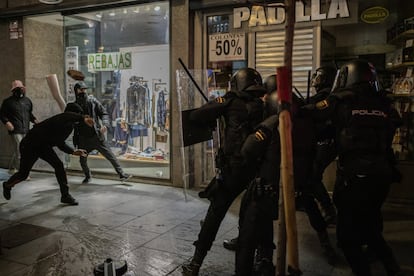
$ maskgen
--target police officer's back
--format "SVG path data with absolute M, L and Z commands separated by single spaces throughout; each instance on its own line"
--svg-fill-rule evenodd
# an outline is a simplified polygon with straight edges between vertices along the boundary
M 337 235 L 338 243 L 355 275 L 371 275 L 369 265 L 361 249 L 363 244 L 367 244 L 369 248 L 376 252 L 379 260 L 383 263 L 388 275 L 398 275 L 400 269 L 390 248 L 382 236 L 382 226 L 381 207 L 388 193 L 391 182 L 392 172 L 392 165 L 389 154 L 390 138 L 394 129 L 393 121 L 389 118 L 392 113 L 391 103 L 379 90 L 375 67 L 363 60 L 354 60 L 342 66 L 336 81 L 337 86 L 331 95 L 325 100 L 316 104 L 317 109 L 324 118 L 331 117 L 336 128 L 336 140 L 338 151 L 338 165 L 334 196 L 334 201 L 338 210 Z
M 311 185 L 313 189 L 313 194 L 318 201 L 323 212 L 324 218 L 328 224 L 334 224 L 336 221 L 336 210 L 324 184 L 322 181 L 324 172 L 329 165 L 335 160 L 337 154 L 336 150 L 336 146 L 334 142 L 335 132 L 335 128 L 332 124 L 331 119 L 315 123 L 316 131 L 316 149 L 315 158 L 313 164 L 313 170 L 311 180 Z M 324 100 L 330 95 L 337 71 L 333 66 L 324 65 L 316 69 L 311 79 L 311 86 L 315 89 L 316 93 L 309 100 L 309 102 L 314 104 Z

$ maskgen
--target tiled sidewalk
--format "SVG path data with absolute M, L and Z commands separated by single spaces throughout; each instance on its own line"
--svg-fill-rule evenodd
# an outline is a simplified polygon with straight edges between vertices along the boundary
M 200 228 L 199 220 L 203 218 L 208 207 L 208 201 L 200 200 L 195 191 L 189 191 L 186 199 L 181 189 L 162 186 L 133 183 L 122 184 L 116 181 L 95 179 L 89 184 L 81 184 L 82 177 L 69 176 L 71 194 L 79 201 L 79 206 L 64 206 L 60 204 L 60 196 L 58 186 L 53 174 L 31 173 L 31 180 L 20 183 L 12 191 L 12 199 L 8 201 L 0 198 L 0 230 L 20 223 L 41 226 L 55 230 L 49 234 L 10 249 L 3 248 L 0 257 L 0 275 L 37 275 L 70 276 L 92 275 L 93 268 L 109 257 L 115 260 L 126 260 L 128 265 L 127 275 L 151 275 L 155 276 L 170 275 L 181 275 L 180 265 L 192 256 L 194 248 L 192 244 L 196 237 Z M 317 238 L 303 213 L 297 212 L 301 268 L 305 275 L 351 275 L 348 267 L 342 258 L 335 267 L 328 265 L 323 257 Z M 222 239 L 237 236 L 237 215 L 239 202 L 235 202 L 220 228 L 217 239 L 202 268 L 200 275 L 215 275 L 225 276 L 234 274 L 234 253 L 223 248 Z M 414 215 L 408 218 L 394 215 L 386 222 L 385 229 L 386 237 L 393 247 L 407 275 L 414 275 Z M 8 178 L 6 170 L 0 170 L 0 177 L 2 181 Z M 380 269 L 376 266 L 377 275 L 386 275 Z M 334 229 L 330 229 L 330 236 L 334 241 Z

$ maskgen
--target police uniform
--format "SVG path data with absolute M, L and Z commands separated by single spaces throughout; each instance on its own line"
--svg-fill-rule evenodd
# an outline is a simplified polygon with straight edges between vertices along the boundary
M 257 128 L 256 132 L 250 135 L 246 140 L 242 148 L 242 154 L 248 162 L 249 167 L 256 168 L 257 176 L 249 185 L 245 196 L 243 217 L 240 228 L 236 253 L 236 275 L 253 275 L 254 271 L 260 271 L 264 275 L 274 275 L 274 268 L 272 262 L 273 252 L 274 248 L 273 221 L 278 218 L 278 209 L 279 187 L 280 171 L 277 169 L 280 165 L 280 139 L 278 129 L 278 114 L 269 117 Z M 255 268 L 254 265 L 255 250 L 257 249 L 257 262 Z
M 327 191 L 327 190 L 322 181 L 324 172 L 329 165 L 334 161 L 337 155 L 335 142 L 334 144 L 335 129 L 332 124 L 331 120 L 316 123 L 316 147 L 315 158 L 313 164 L 313 171 L 311 177 L 311 184 L 313 187 L 313 194 L 318 201 L 324 213 L 325 219 L 328 223 L 335 223 L 336 219 L 336 211 L 330 196 Z M 335 68 L 328 66 L 323 66 L 315 70 L 311 80 L 311 86 L 315 88 L 316 94 L 309 99 L 309 103 L 314 104 L 318 102 L 321 102 L 327 98 L 331 92 L 336 72 Z
M 263 112 L 263 103 L 259 97 L 264 95 L 261 77 L 254 69 L 247 68 L 239 70 L 232 78 L 231 83 L 232 90 L 223 97 L 218 98 L 193 111 L 190 115 L 190 119 L 203 125 L 210 127 L 215 125 L 216 119 L 221 118 L 224 123 L 224 127 L 223 140 L 221 141 L 220 156 L 218 162 L 221 173 L 222 182 L 214 189 L 214 193 L 209 194 L 210 205 L 198 236 L 198 240 L 194 242 L 196 249 L 193 257 L 191 261 L 183 265 L 183 275 L 197 275 L 200 267 L 217 234 L 220 225 L 228 209 L 234 200 L 247 186 L 249 182 L 254 176 L 255 171 L 246 165 L 240 151 L 244 141 L 247 137 L 262 120 Z
M 327 230 L 327 224 L 316 201 L 315 190 L 312 180 L 312 176 L 317 149 L 317 135 L 316 126 L 313 118 L 300 112 L 292 112 L 292 135 L 293 163 L 294 181 L 296 196 L 296 201 L 297 207 L 303 209 L 306 213 L 310 224 L 317 234 L 323 253 L 326 258 L 328 263 L 333 264 L 336 262 L 337 256 L 330 242 Z M 292 100 L 299 106 L 303 105 L 303 102 L 299 102 L 299 98 L 292 96 Z
M 331 118 L 336 128 L 336 140 L 338 151 L 338 161 L 337 176 L 334 193 L 334 202 L 338 210 L 337 225 L 337 241 L 353 271 L 355 275 L 371 275 L 369 264 L 362 250 L 362 245 L 367 244 L 370 249 L 376 252 L 378 259 L 383 263 L 388 275 L 398 275 L 400 269 L 390 248 L 384 239 L 382 233 L 382 224 L 381 207 L 387 196 L 392 180 L 392 165 L 390 155 L 390 147 L 394 129 L 393 122 L 390 117 L 392 110 L 390 101 L 378 92 L 375 68 L 367 62 L 362 60 L 354 60 L 341 67 L 337 82 L 337 89 L 325 100 L 316 104 L 316 116 L 320 118 Z

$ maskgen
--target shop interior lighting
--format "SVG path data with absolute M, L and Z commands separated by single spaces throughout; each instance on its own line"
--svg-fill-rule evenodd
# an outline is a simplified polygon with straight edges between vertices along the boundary
M 109 16 L 115 16 L 117 14 L 113 11 L 112 10 L 109 14 Z
M 127 9 L 124 9 L 123 12 L 125 14 L 127 14 Z
M 101 13 L 97 13 L 95 16 L 98 18 L 102 18 L 102 14 Z
M 64 1 L 62 0 L 39 0 L 40 3 L 52 5 L 61 3 Z
M 135 13 L 140 13 L 140 8 L 138 7 L 132 11 Z
M 158 5 L 154 7 L 154 11 L 160 11 L 161 7 L 160 9 L 160 5 L 159 7 Z

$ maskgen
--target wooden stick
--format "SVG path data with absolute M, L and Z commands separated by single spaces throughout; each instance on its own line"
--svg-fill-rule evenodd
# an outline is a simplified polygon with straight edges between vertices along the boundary
M 295 0 L 285 0 L 286 17 L 285 30 L 284 66 L 277 68 L 277 78 L 278 96 L 281 107 L 281 111 L 279 115 L 279 127 L 281 147 L 281 174 L 283 197 L 285 216 L 287 244 L 287 262 L 289 275 L 302 275 L 299 266 L 298 241 L 297 236 L 296 217 L 295 196 L 293 176 L 293 155 L 292 151 L 291 122 L 290 108 L 292 100 L 292 58 L 294 34 L 295 14 Z

